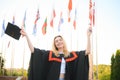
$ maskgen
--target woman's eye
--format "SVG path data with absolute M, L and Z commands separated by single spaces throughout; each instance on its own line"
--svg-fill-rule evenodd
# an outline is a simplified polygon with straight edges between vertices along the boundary
M 55 42 L 57 43 L 59 41 L 56 40 Z
M 59 40 L 62 41 L 62 39 Z

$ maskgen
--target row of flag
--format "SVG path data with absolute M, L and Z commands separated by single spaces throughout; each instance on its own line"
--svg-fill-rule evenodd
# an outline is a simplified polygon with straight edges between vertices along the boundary
M 89 16 L 90 24 L 89 22 L 90 26 L 91 27 L 95 25 L 95 2 L 92 2 L 92 0 L 89 0 Z M 38 8 L 36 15 L 36 17 L 34 21 L 33 31 L 32 33 L 34 36 L 37 32 L 37 23 L 40 18 L 40 13 Z M 71 18 L 70 19 L 70 14 L 72 10 L 72 0 L 69 0 L 68 7 L 68 22 L 70 22 Z M 53 27 L 54 22 L 54 18 L 56 17 L 55 9 L 53 8 L 50 22 L 50 26 Z M 42 34 L 45 35 L 46 34 L 47 24 L 47 17 L 46 17 L 43 24 L 42 29 Z M 60 31 L 60 28 L 61 24 L 65 21 L 63 20 L 62 11 L 60 14 L 60 18 L 58 26 L 58 31 Z M 75 30 L 76 28 L 76 20 L 77 10 L 75 7 L 74 19 L 73 24 Z M 4 23 L 5 25 L 5 20 L 3 20 L 2 29 L 1 38 L 4 34 L 5 30 L 5 26 Z M 26 10 L 25 12 L 23 20 L 22 25 L 25 29 L 26 14 Z M 15 24 L 15 16 L 13 16 L 13 20 L 12 23 Z
M 36 18 L 34 24 L 35 25 L 33 29 L 33 34 L 36 34 L 37 30 L 36 28 L 37 22 L 38 21 L 40 17 L 39 12 L 39 8 L 36 15 Z M 50 26 L 53 27 L 54 22 L 53 22 L 55 17 L 56 17 L 55 9 L 53 8 L 50 22 Z M 42 27 L 42 34 L 45 35 L 46 34 L 47 24 L 47 16 Z M 72 0 L 69 0 L 68 7 L 69 13 L 69 17 L 68 15 L 69 21 L 67 22 L 70 22 L 70 12 L 72 9 Z M 60 31 L 60 27 L 61 25 L 64 21 L 62 15 L 62 11 L 60 14 L 60 18 L 58 26 L 58 31 Z M 76 25 L 73 26 L 76 27 Z M 75 15 L 76 15 L 76 14 L 75 13 Z

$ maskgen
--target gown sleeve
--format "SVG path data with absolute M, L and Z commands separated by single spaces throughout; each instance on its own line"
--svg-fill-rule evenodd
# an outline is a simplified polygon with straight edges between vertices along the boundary
M 31 53 L 30 63 L 28 73 L 28 80 L 42 80 L 42 70 L 43 66 L 42 63 L 43 65 L 42 57 L 43 55 L 47 55 L 48 52 L 44 50 L 39 50 L 41 49 L 34 48 L 34 53 Z M 46 58 L 47 58 L 47 57 L 46 56 Z
M 85 49 L 84 51 L 76 52 L 78 55 L 78 57 L 75 63 L 76 67 L 75 69 L 75 73 L 76 75 L 75 76 L 76 80 L 88 80 L 89 66 L 89 62 L 88 55 L 85 55 Z

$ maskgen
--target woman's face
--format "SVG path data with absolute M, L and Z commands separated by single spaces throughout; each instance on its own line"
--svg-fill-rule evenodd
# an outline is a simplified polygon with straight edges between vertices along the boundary
M 60 48 L 61 49 L 63 49 L 63 45 L 64 47 L 63 43 L 63 39 L 59 36 L 60 37 L 56 37 L 54 41 L 55 45 L 59 51 Z

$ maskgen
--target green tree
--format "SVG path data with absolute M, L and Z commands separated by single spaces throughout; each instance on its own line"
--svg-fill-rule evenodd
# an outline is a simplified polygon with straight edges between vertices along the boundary
M 117 50 L 115 56 L 112 56 L 111 59 L 111 80 L 120 80 L 120 50 Z
M 115 76 L 115 79 L 113 80 L 120 80 L 120 50 L 117 50 L 116 53 L 114 65 L 114 66 L 115 71 L 114 69 L 115 74 L 114 72 Z
M 114 73 L 113 75 L 114 71 L 114 62 L 115 60 L 114 53 L 111 58 L 111 75 L 110 80 L 114 80 Z
M 3 69 L 4 64 L 4 60 L 0 55 L 0 69 Z M 0 54 L 1 54 L 1 53 L 0 52 Z
M 5 62 L 2 56 L 0 56 L 0 75 L 2 75 L 4 70 L 3 66 L 4 68 L 4 62 Z M 1 52 L 0 54 L 2 54 Z

